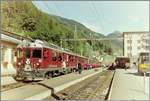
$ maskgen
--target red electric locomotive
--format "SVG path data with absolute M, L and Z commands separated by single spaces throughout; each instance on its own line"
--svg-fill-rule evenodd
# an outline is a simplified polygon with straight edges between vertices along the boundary
M 77 68 L 77 62 L 81 62 L 81 63 L 84 67 L 84 64 L 88 64 L 88 58 L 83 57 L 72 53 L 71 52 L 67 52 L 63 50 L 55 45 L 50 45 L 39 40 L 34 41 L 36 42 L 24 42 L 17 46 L 17 74 L 16 76 L 17 80 L 33 80 L 37 78 L 48 78 L 61 73 L 65 74 L 67 72 L 65 71 L 70 72 Z

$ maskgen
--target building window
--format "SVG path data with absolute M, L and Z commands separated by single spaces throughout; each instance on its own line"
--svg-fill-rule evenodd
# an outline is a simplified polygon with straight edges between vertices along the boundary
M 145 39 L 145 43 L 148 44 L 149 44 L 149 40 L 147 39 Z
M 2 46 L 1 49 L 1 61 L 4 62 L 5 60 L 5 52 L 7 48 L 8 47 Z
M 128 50 L 132 50 L 132 47 L 130 46 L 127 47 Z
M 136 48 L 140 50 L 142 48 L 139 46 Z
M 142 41 L 138 40 L 137 39 L 137 43 L 140 43 Z
M 131 38 L 130 40 L 127 40 L 127 43 L 131 44 L 132 42 Z
M 145 46 L 145 50 L 149 50 L 149 46 Z
M 11 57 L 11 63 L 15 62 L 14 61 L 14 57 L 15 55 L 13 49 L 11 49 L 11 54 L 12 52 Z
M 144 49 L 144 44 L 141 44 L 141 48 Z
M 128 57 L 132 57 L 132 54 L 130 53 L 128 53 Z

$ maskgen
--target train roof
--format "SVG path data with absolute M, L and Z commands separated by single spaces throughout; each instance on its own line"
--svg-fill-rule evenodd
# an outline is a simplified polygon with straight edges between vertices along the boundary
M 35 48 L 45 48 L 52 49 L 58 51 L 62 51 L 60 52 L 65 51 L 60 47 L 51 43 L 44 42 L 40 40 L 35 40 L 34 42 L 30 42 L 25 40 L 23 40 L 23 42 L 16 47 L 19 48 L 20 46 L 20 48 L 24 47 Z
M 83 58 L 88 58 L 83 56 L 82 56 L 72 52 L 72 51 L 64 49 L 56 45 L 51 43 L 47 43 L 46 41 L 36 40 L 34 42 L 26 41 L 28 40 L 23 40 L 23 42 L 16 47 L 19 48 L 25 47 L 36 48 L 45 48 L 52 49 L 59 52 L 67 53 L 68 54 L 77 56 Z
M 115 58 L 128 58 L 130 57 L 124 56 L 118 56 Z

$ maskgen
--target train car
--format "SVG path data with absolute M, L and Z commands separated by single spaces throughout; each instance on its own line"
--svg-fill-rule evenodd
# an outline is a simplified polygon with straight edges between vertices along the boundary
M 43 42 L 39 41 L 36 40 L 35 42 L 26 44 L 20 44 L 17 48 L 17 75 L 16 77 L 24 80 L 28 78 L 29 79 L 35 79 L 37 77 L 49 77 L 60 71 L 63 71 L 62 66 L 61 68 L 63 58 L 62 56 L 63 52 L 61 50 L 57 49 L 55 49 L 44 44 Z
M 142 52 L 139 54 L 138 65 L 138 72 L 139 74 L 144 73 L 149 73 L 150 71 L 150 67 L 149 56 L 149 52 Z
M 61 48 L 55 45 L 46 43 L 39 40 L 35 40 L 34 42 L 24 42 L 19 45 L 18 45 L 16 53 L 17 61 L 17 72 L 16 79 L 19 80 L 34 80 L 38 78 L 49 78 L 55 76 L 55 75 L 64 74 L 71 72 L 78 69 L 77 66 L 78 62 L 80 62 L 84 70 L 88 68 L 89 60 L 88 58 L 75 54 L 74 53 L 62 50 Z M 92 62 L 91 65 L 94 65 Z
M 63 73 L 67 73 L 64 71 L 70 71 L 74 68 L 76 68 L 76 63 L 77 65 L 75 58 L 75 54 L 70 53 L 66 52 L 55 46 L 55 47 L 48 46 L 48 45 L 41 41 L 37 40 L 35 42 L 26 44 L 24 43 L 18 45 L 17 50 L 17 76 L 16 74 L 17 79 L 25 80 L 26 79 L 34 79 L 38 77 L 47 78 L 51 77 L 57 74 Z M 66 63 L 66 68 L 64 69 L 62 65 L 63 63 L 64 60 Z
M 96 60 L 91 59 L 89 60 L 89 64 L 90 66 L 88 67 L 93 68 L 100 68 L 101 66 L 101 62 L 100 62 Z
M 66 63 L 68 73 L 69 72 L 70 72 L 74 71 L 77 67 L 77 58 L 75 54 L 67 52 L 63 52 L 63 61 L 67 62 Z
M 129 66 L 130 62 L 130 58 L 123 56 L 118 56 L 117 58 L 116 56 L 115 63 L 116 61 L 116 66 L 113 68 L 118 68 L 125 69 L 129 68 L 130 64 Z
M 81 57 L 81 64 L 84 70 L 88 70 L 89 68 L 89 59 L 85 57 Z

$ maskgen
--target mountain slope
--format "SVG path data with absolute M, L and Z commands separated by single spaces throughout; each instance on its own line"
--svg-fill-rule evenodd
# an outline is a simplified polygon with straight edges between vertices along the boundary
M 12 1 L 3 1 L 2 4 L 2 28 L 6 30 L 12 31 L 25 36 L 29 36 L 33 38 L 34 39 L 39 39 L 52 43 L 56 44 L 60 46 L 61 46 L 61 39 L 73 39 L 84 38 L 88 39 L 91 38 L 90 33 L 92 33 L 92 38 L 100 38 L 105 37 L 105 36 L 99 33 L 94 32 L 87 28 L 82 24 L 73 20 L 68 19 L 64 18 L 54 15 L 50 15 L 43 12 L 38 9 L 37 8 L 31 1 Z M 114 45 L 119 51 L 120 47 L 116 47 L 116 43 L 111 43 L 108 41 L 74 41 L 76 42 L 70 41 L 65 41 L 63 40 L 62 45 L 63 47 L 86 56 L 92 56 L 92 54 L 101 54 L 114 51 L 113 49 Z M 75 31 L 75 25 L 76 27 L 76 34 Z
M 119 55 L 122 55 L 123 53 L 123 41 L 122 37 L 123 39 L 123 34 L 122 33 L 118 31 L 115 31 L 107 35 L 108 38 L 116 38 L 116 40 L 113 40 L 114 47 L 119 47 L 120 47 L 119 53 L 120 51 Z M 117 45 L 118 46 L 116 46 L 116 45 Z M 116 49 L 117 49 L 118 48 L 116 48 Z M 117 52 L 118 52 L 118 51 L 117 50 Z

